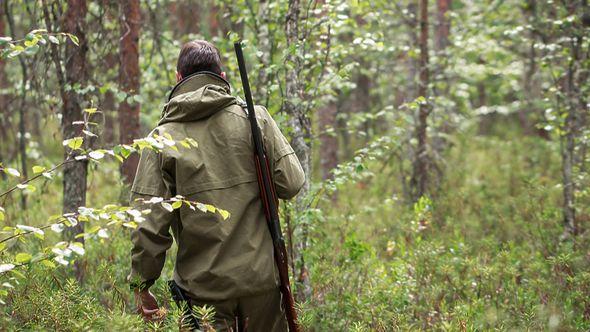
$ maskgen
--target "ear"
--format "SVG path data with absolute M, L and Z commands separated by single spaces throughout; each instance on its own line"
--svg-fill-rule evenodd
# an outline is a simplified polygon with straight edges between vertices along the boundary
M 226 74 L 225 72 L 221 72 L 220 76 L 224 79 L 227 79 Z
M 182 75 L 178 72 L 176 72 L 176 79 L 177 83 L 181 81 L 182 79 Z

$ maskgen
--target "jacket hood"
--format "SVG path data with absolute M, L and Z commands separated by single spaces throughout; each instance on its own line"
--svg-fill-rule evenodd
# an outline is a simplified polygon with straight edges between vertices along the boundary
M 230 105 L 238 103 L 236 98 L 230 95 L 230 86 L 228 82 L 220 76 L 209 72 L 198 72 L 183 79 L 173 88 L 170 94 L 169 99 L 163 110 L 161 119 L 158 124 L 159 125 L 171 122 L 188 122 L 201 120 L 210 116 Z

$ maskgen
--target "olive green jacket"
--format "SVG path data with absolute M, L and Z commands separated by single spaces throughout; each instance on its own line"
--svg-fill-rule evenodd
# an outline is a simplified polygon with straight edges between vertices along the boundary
M 166 252 L 176 239 L 178 247 L 174 275 L 175 281 L 195 299 L 212 300 L 228 299 L 256 294 L 274 288 L 279 284 L 273 257 L 273 248 L 259 194 L 259 190 L 255 168 L 250 125 L 245 112 L 236 98 L 230 95 L 230 85 L 222 78 L 212 73 L 198 73 L 183 80 L 173 89 L 160 121 L 152 133 L 163 135 L 167 133 L 177 142 L 190 137 L 198 142 L 198 148 L 173 150 L 168 147 L 159 152 L 149 149 L 142 151 L 131 195 L 132 204 L 137 204 L 137 198 L 148 199 L 158 197 L 169 198 L 179 194 L 190 200 L 212 205 L 230 212 L 230 218 L 225 220 L 218 214 L 195 211 L 184 205 L 170 213 L 159 204 L 154 204 L 146 218 L 132 233 L 132 268 L 130 279 L 148 286 L 159 277 L 165 261 Z M 271 166 L 277 195 L 283 199 L 293 198 L 305 183 L 303 170 L 293 150 L 265 108 L 257 106 L 256 113 Z

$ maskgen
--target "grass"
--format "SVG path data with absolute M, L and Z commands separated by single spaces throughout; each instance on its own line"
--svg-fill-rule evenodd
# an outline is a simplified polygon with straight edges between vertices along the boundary
M 368 169 L 376 171 L 359 183 L 345 184 L 334 202 L 327 200 L 320 205 L 312 220 L 311 246 L 305 257 L 312 273 L 313 298 L 301 306 L 301 322 L 311 331 L 341 331 L 432 329 L 456 331 L 491 330 L 590 330 L 590 242 L 586 231 L 573 240 L 559 241 L 562 231 L 560 203 L 561 199 L 558 146 L 556 142 L 524 137 L 513 131 L 500 135 L 478 136 L 468 131 L 453 136 L 445 161 L 445 177 L 438 194 L 409 209 L 396 194 L 400 192 L 393 164 L 382 169 L 378 161 L 371 162 Z M 135 330 L 146 328 L 134 312 L 131 293 L 126 284 L 129 262 L 128 230 L 121 228 L 110 233 L 110 238 L 99 242 L 89 242 L 84 260 L 87 278 L 83 284 L 77 284 L 67 268 L 52 270 L 37 265 L 20 270 L 25 276 L 9 293 L 0 315 L 0 329 L 13 330 L 100 330 L 104 329 Z M 107 164 L 91 172 L 88 205 L 97 206 L 122 199 L 124 190 L 118 183 L 116 164 Z M 11 208 L 8 212 L 14 223 L 33 223 L 59 211 L 59 180 L 40 190 L 24 215 Z M 171 276 L 173 261 L 170 254 L 162 276 L 153 290 L 164 305 L 171 306 L 164 282 Z M 157 330 L 177 330 L 178 313 L 171 307 L 171 316 Z M 41 240 L 18 244 L 23 249 L 34 250 Z

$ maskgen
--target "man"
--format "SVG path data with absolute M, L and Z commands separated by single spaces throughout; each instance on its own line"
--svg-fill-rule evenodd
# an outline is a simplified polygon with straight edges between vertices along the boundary
M 175 238 L 178 246 L 174 275 L 175 282 L 186 292 L 193 306 L 209 305 L 215 308 L 215 330 L 286 331 L 286 321 L 282 307 L 277 270 L 273 258 L 273 247 L 262 207 L 253 156 L 253 146 L 250 126 L 246 113 L 236 98 L 230 95 L 230 85 L 225 79 L 218 50 L 209 42 L 198 40 L 183 45 L 177 64 L 177 84 L 172 91 L 158 125 L 151 134 L 164 135 L 169 133 L 176 142 L 191 137 L 198 142 L 198 148 L 173 150 L 168 148 L 158 152 L 148 149 L 143 149 L 132 190 L 131 204 L 154 197 L 168 198 L 181 195 L 192 201 L 210 204 L 229 211 L 232 215 L 225 222 L 219 214 L 196 212 L 185 205 L 171 213 L 158 204 L 151 205 L 149 215 L 132 233 L 132 268 L 130 279 L 134 288 L 139 312 L 148 320 L 158 311 L 157 302 L 148 289 L 160 275 L 167 251 Z M 270 162 L 277 195 L 284 200 L 294 197 L 304 184 L 304 173 L 296 155 L 274 121 L 263 107 L 256 107 L 256 113 Z M 173 239 L 168 230 L 172 229 Z

